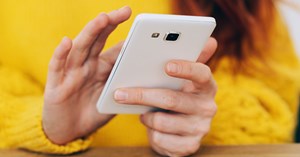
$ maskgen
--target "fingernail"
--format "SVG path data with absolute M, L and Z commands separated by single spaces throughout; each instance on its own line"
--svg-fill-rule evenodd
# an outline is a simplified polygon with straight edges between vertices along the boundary
M 127 5 L 125 6 L 124 6 L 121 8 L 117 10 L 122 10 L 130 6 Z
M 128 99 L 128 93 L 120 90 L 117 90 L 114 95 L 115 100 L 122 101 L 124 101 Z
M 68 37 L 66 36 L 64 36 L 61 41 L 62 43 L 66 43 L 68 39 Z
M 177 64 L 173 63 L 168 63 L 167 68 L 168 71 L 173 73 L 177 73 L 178 69 L 178 68 Z

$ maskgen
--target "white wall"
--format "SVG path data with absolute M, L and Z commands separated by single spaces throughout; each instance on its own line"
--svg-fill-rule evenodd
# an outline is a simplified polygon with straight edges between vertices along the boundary
M 279 2 L 279 7 L 285 19 L 292 38 L 294 42 L 294 45 L 296 49 L 298 55 L 300 58 L 300 0 L 286 0 L 284 1 L 282 0 L 282 2 Z

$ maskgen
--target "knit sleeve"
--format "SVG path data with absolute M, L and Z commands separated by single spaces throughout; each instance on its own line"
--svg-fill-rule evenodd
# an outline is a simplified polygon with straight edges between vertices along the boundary
M 12 69 L 4 68 L 0 66 L 0 140 L 0 148 L 20 148 L 29 150 L 39 152 L 54 154 L 68 154 L 84 150 L 88 148 L 91 144 L 92 138 L 90 137 L 86 139 L 79 139 L 75 141 L 69 143 L 65 145 L 57 145 L 52 143 L 47 138 L 43 131 L 41 117 L 43 100 L 42 93 L 42 88 L 27 76 L 19 72 Z
M 218 85 L 218 92 L 216 96 L 216 102 L 218 106 L 218 111 L 212 123 L 211 131 L 204 140 L 204 144 L 254 144 L 277 143 L 284 143 L 293 142 L 297 120 L 297 113 L 299 106 L 300 80 L 300 65 L 287 30 L 279 14 L 275 19 L 270 40 L 271 46 L 262 52 L 268 55 L 264 60 L 249 57 L 246 59 L 251 60 L 252 66 L 247 66 L 241 71 L 232 74 L 233 66 L 231 60 L 227 58 L 220 60 L 218 68 L 213 73 Z
M 296 117 L 298 106 L 299 88 L 298 84 L 299 80 L 296 75 L 300 71 L 294 70 L 282 68 L 280 71 L 285 71 L 285 73 L 278 73 L 278 75 L 265 75 L 265 77 L 252 77 L 241 74 L 231 75 L 225 70 L 220 70 L 214 74 L 218 84 L 218 91 L 216 97 L 216 102 L 218 106 L 218 111 L 212 123 L 211 130 L 207 137 L 204 140 L 204 144 L 255 144 L 278 143 L 282 143 L 293 142 L 295 127 L 297 122 Z

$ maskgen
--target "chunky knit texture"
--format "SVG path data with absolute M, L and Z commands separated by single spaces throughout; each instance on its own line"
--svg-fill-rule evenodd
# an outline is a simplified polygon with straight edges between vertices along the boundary
M 0 148 L 22 148 L 40 152 L 60 154 L 67 154 L 83 150 L 91 146 L 136 146 L 147 145 L 146 129 L 141 125 L 136 115 L 119 115 L 108 124 L 95 133 L 93 137 L 85 139 L 79 139 L 63 146 L 58 146 L 49 141 L 43 131 L 41 121 L 41 113 L 43 102 L 43 89 L 45 82 L 48 62 L 56 45 L 64 35 L 74 37 L 89 20 L 99 12 L 115 9 L 128 3 L 133 9 L 133 17 L 141 12 L 149 12 L 166 13 L 170 12 L 170 1 L 152 0 L 136 1 L 132 0 L 106 1 L 90 0 L 92 1 L 50 0 L 41 1 L 37 0 L 21 1 L 12 0 L 10 1 L 0 1 L 0 18 L 1 22 L 0 29 L 0 64 Z M 276 21 L 272 35 L 272 47 L 265 52 L 269 56 L 267 62 L 272 72 L 267 74 L 255 69 L 260 69 L 266 65 L 255 58 L 249 58 L 254 63 L 254 67 L 249 67 L 233 77 L 231 61 L 227 58 L 222 59 L 214 74 L 218 87 L 218 92 L 216 98 L 219 110 L 212 124 L 211 131 L 204 139 L 204 144 L 247 144 L 270 143 L 288 143 L 293 141 L 298 103 L 300 70 L 298 61 L 286 30 L 279 17 Z M 125 38 L 133 19 L 120 27 L 111 37 L 108 41 L 107 47 Z

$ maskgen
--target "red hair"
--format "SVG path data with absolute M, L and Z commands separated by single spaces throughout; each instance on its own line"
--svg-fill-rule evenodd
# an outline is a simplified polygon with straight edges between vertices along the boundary
M 174 9 L 175 13 L 190 15 L 200 15 L 213 16 L 217 22 L 217 26 L 212 36 L 216 38 L 219 44 L 217 51 L 210 61 L 210 65 L 215 66 L 218 60 L 226 56 L 235 60 L 237 64 L 247 63 L 247 57 L 252 56 L 262 59 L 264 58 L 263 49 L 262 47 L 267 47 L 269 39 L 268 39 L 273 20 L 275 7 L 273 0 L 202 0 L 174 0 Z M 238 64 L 236 67 L 240 67 Z

